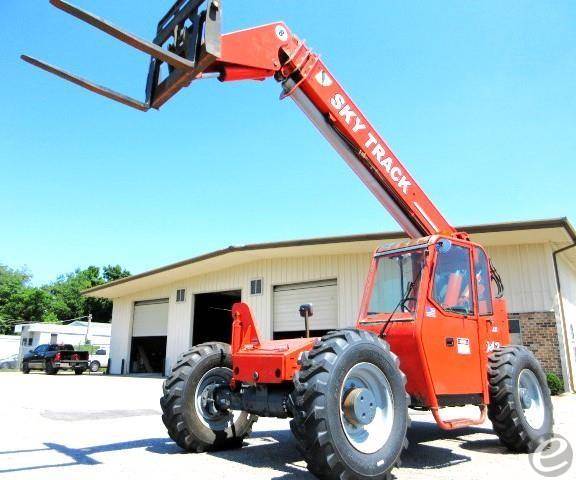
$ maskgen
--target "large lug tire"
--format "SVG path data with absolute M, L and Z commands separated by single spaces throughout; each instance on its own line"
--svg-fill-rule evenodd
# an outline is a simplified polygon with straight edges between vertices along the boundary
M 516 452 L 534 452 L 541 443 L 551 438 L 553 431 L 553 408 L 550 394 L 545 375 L 540 364 L 533 354 L 527 348 L 520 346 L 507 346 L 492 353 L 489 358 L 489 368 L 490 404 L 488 410 L 488 415 L 501 442 L 510 450 Z
M 257 416 L 242 412 L 215 413 L 206 410 L 202 403 L 202 393 L 214 385 L 227 383 L 232 375 L 232 362 L 230 346 L 223 343 L 212 342 L 195 346 L 181 356 L 163 386 L 163 395 L 160 402 L 163 413 L 162 418 L 170 437 L 185 451 L 196 452 L 241 447 L 244 439 L 251 433 L 253 423 L 257 420 Z
M 408 408 L 409 402 L 405 387 L 407 377 L 400 371 L 398 358 L 391 352 L 388 344 L 371 332 L 349 329 L 329 333 L 316 343 L 312 350 L 303 354 L 301 358 L 301 369 L 295 376 L 292 402 L 294 417 L 290 425 L 311 472 L 322 479 L 374 479 L 388 478 L 392 469 L 400 464 L 400 456 L 408 444 L 406 434 L 409 425 Z

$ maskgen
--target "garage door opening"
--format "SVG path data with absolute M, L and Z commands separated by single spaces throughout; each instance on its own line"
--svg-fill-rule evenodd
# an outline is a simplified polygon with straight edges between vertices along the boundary
M 130 362 L 130 373 L 137 374 L 164 374 L 166 353 L 167 337 L 168 309 L 168 299 L 158 299 L 154 300 L 135 302 L 132 331 Z
M 151 373 L 163 374 L 165 366 L 167 336 L 157 336 L 155 337 L 133 337 L 131 348 L 131 372 L 136 374 Z
M 200 294 L 195 295 L 193 333 L 193 345 L 197 345 L 205 342 L 216 341 L 230 344 L 231 340 L 232 318 L 231 311 L 233 304 L 241 301 L 241 290 L 230 291 Z
M 338 327 L 337 284 L 337 279 L 321 281 L 274 286 L 274 301 L 273 320 L 274 328 L 273 339 L 279 340 L 305 337 L 304 319 L 299 314 L 300 305 L 308 303 L 313 304 L 314 313 L 310 320 L 310 334 L 315 337 L 321 336 Z

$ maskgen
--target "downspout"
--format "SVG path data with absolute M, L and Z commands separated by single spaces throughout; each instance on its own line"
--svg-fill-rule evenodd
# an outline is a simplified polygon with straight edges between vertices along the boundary
M 559 306 L 561 318 L 564 341 L 564 347 L 566 352 L 570 385 L 573 392 L 575 391 L 574 375 L 571 358 L 573 352 L 571 351 L 568 336 L 563 298 L 557 258 L 558 255 L 572 248 L 576 247 L 576 240 L 572 244 L 555 251 L 553 251 L 553 262 L 557 289 L 559 301 Z

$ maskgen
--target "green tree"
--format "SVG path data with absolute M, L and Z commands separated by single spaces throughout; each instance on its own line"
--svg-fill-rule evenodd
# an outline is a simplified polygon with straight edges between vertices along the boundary
M 93 314 L 93 321 L 100 322 L 110 322 L 113 304 L 109 300 L 82 296 L 82 291 L 131 275 L 128 271 L 117 265 L 109 265 L 102 268 L 91 266 L 83 270 L 79 269 L 72 273 L 61 276 L 55 282 L 44 287 L 54 298 L 54 309 L 59 319 L 70 319 L 84 316 L 89 314 Z
M 119 265 L 109 265 L 102 268 L 102 277 L 106 283 L 118 280 L 127 277 L 131 275 L 129 271 L 123 268 Z
M 13 333 L 13 326 L 16 320 L 20 320 L 20 315 L 25 308 L 25 306 L 18 303 L 24 300 L 28 296 L 24 293 L 29 289 L 28 285 L 31 277 L 29 273 L 22 269 L 18 270 L 12 269 L 4 265 L 0 265 L 0 334 L 7 334 Z
M 107 322 L 111 320 L 112 302 L 105 299 L 92 298 L 81 296 L 84 290 L 129 276 L 129 272 L 118 265 L 109 265 L 101 268 L 92 266 L 59 276 L 56 281 L 39 288 L 30 285 L 31 276 L 26 270 L 15 270 L 0 264 L 0 334 L 6 334 L 13 333 L 13 327 L 17 323 L 44 322 L 51 323 L 92 314 L 95 322 Z

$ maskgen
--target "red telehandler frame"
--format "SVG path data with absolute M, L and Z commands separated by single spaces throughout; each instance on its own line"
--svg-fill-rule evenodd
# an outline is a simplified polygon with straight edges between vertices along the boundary
M 542 368 L 531 352 L 523 347 L 509 345 L 507 313 L 502 284 L 484 249 L 448 223 L 330 72 L 322 60 L 281 22 L 222 35 L 220 31 L 222 0 L 179 0 L 161 20 L 153 43 L 143 40 L 61 0 L 50 0 L 53 5 L 152 56 L 145 101 L 140 102 L 24 55 L 22 59 L 94 92 L 140 110 L 158 109 L 181 89 L 202 78 L 216 77 L 221 81 L 262 80 L 272 77 L 283 85 L 282 99 L 290 96 L 406 232 L 410 240 L 381 247 L 375 252 L 355 328 L 341 329 L 318 338 L 269 341 L 262 338 L 246 303 L 233 305 L 232 345 L 213 342 L 196 346 L 182 355 L 164 384 L 163 420 L 171 437 L 185 450 L 197 451 L 241 445 L 258 416 L 292 417 L 291 427 L 307 461 L 310 471 L 322 478 L 386 478 L 407 446 L 408 408 L 431 410 L 439 427 L 446 430 L 483 423 L 487 413 L 501 441 L 513 451 L 532 451 L 552 434 L 553 421 L 550 394 Z M 476 419 L 443 419 L 440 408 L 463 405 L 477 405 L 480 412 Z M 313 314 L 312 305 L 302 305 L 301 312 L 307 320 Z M 162 64 L 169 66 L 163 77 Z

